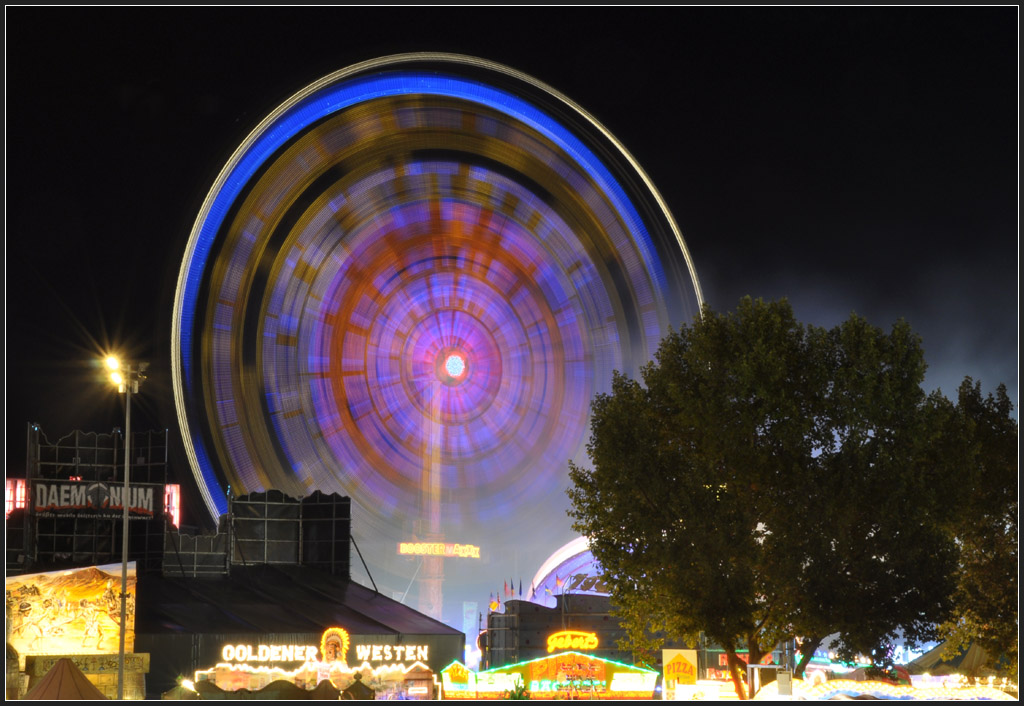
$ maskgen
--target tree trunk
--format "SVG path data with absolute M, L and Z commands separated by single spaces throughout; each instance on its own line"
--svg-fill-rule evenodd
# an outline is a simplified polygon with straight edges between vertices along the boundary
M 748 664 L 755 665 L 759 665 L 764 657 L 771 652 L 770 648 L 766 650 L 757 640 L 755 635 L 750 635 L 747 640 L 748 650 Z M 766 681 L 765 676 L 767 672 L 759 669 L 757 675 L 757 680 L 762 687 L 775 679 L 771 677 Z M 753 699 L 755 695 L 755 685 L 753 679 L 747 684 L 748 698 Z
M 731 678 L 733 682 L 735 690 L 739 699 L 744 700 L 748 699 L 746 687 L 743 681 L 742 675 L 745 671 L 745 664 L 737 655 L 734 647 L 727 645 L 723 646 L 726 653 Z
M 753 636 L 750 636 L 747 641 L 748 649 L 748 664 L 752 664 L 756 665 L 761 663 L 762 658 L 767 654 Z M 752 693 L 750 697 L 754 697 Z
M 814 653 L 822 643 L 824 639 L 823 637 L 813 637 L 811 638 L 804 638 L 800 646 L 801 658 L 794 671 L 794 678 L 803 679 L 806 668 L 813 657 Z

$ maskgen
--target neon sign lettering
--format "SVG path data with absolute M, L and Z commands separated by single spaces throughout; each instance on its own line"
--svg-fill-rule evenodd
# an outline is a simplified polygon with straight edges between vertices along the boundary
M 371 645 L 355 645 L 357 659 L 363 662 L 400 662 L 417 660 L 422 661 L 428 660 L 429 645 L 386 645 L 375 644 Z
M 578 631 L 561 631 L 548 636 L 547 641 L 547 651 L 550 653 L 556 650 L 576 649 L 589 650 L 598 648 L 598 639 L 596 633 L 590 633 Z
M 398 554 L 403 555 L 438 556 L 464 558 L 480 558 L 480 548 L 475 545 L 439 542 L 435 543 L 401 542 L 398 546 Z
M 276 662 L 315 661 L 317 654 L 317 647 L 305 645 L 271 645 L 261 644 L 256 646 L 250 645 L 225 645 L 222 649 L 222 659 L 226 662 L 236 662 L 240 663 L 255 662 Z

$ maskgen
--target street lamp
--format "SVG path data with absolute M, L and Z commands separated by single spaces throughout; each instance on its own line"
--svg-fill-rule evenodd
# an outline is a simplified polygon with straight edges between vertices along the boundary
M 123 516 L 122 541 L 121 602 L 117 699 L 124 700 L 124 676 L 127 616 L 127 579 L 129 535 L 129 486 L 130 452 L 131 395 L 138 392 L 141 383 L 145 378 L 145 371 L 148 367 L 148 363 L 124 363 L 114 356 L 108 356 L 105 360 L 105 365 L 110 372 L 110 379 L 118 388 L 118 392 L 126 395 L 126 408 L 124 466 L 124 473 L 122 497 Z

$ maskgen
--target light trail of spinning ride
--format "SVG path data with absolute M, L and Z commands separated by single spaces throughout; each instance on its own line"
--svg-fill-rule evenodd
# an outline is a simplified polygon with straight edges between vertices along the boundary
M 354 534 L 381 542 L 376 562 L 393 571 L 394 542 L 416 537 L 480 543 L 514 536 L 520 546 L 537 545 L 537 558 L 571 537 L 565 513 L 568 459 L 584 462 L 590 400 L 608 388 L 615 368 L 632 375 L 650 358 L 669 325 L 688 321 L 698 314 L 701 296 L 692 262 L 669 212 L 641 169 L 607 131 L 569 100 L 535 80 L 500 65 L 466 57 L 422 54 L 391 57 L 351 67 L 318 81 L 284 103 L 249 136 L 220 173 L 195 223 L 180 272 L 174 312 L 174 389 L 189 460 L 211 515 L 226 512 L 226 487 L 238 494 L 273 488 L 301 497 L 317 489 L 352 497 Z

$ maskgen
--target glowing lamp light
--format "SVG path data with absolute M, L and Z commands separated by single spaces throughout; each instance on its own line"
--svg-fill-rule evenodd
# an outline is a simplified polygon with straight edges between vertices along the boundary
M 109 355 L 104 360 L 104 365 L 110 372 L 110 380 L 118 389 L 118 393 L 125 393 L 124 465 L 123 486 L 122 550 L 121 593 L 120 609 L 122 617 L 127 614 L 127 571 L 129 551 L 129 512 L 130 472 L 131 418 L 131 396 L 138 393 L 141 382 L 146 379 L 145 372 L 149 365 L 145 362 L 129 363 L 123 367 L 117 356 Z M 126 633 L 127 620 L 120 621 L 117 684 L 117 699 L 121 701 L 124 697 L 124 676 Z
M 458 378 L 465 372 L 465 360 L 459 354 L 453 354 L 448 356 L 445 362 L 445 369 L 451 377 Z
M 180 497 L 180 484 L 167 484 L 165 487 L 164 501 L 165 513 L 175 528 L 179 527 L 181 502 Z
M 437 377 L 443 384 L 451 386 L 461 383 L 467 379 L 469 371 L 468 357 L 463 350 L 450 348 L 440 352 L 437 356 L 434 364 Z
M 27 503 L 26 498 L 26 479 L 16 478 L 14 479 L 6 479 L 5 486 L 5 518 L 9 516 L 14 509 L 18 509 L 25 508 Z

